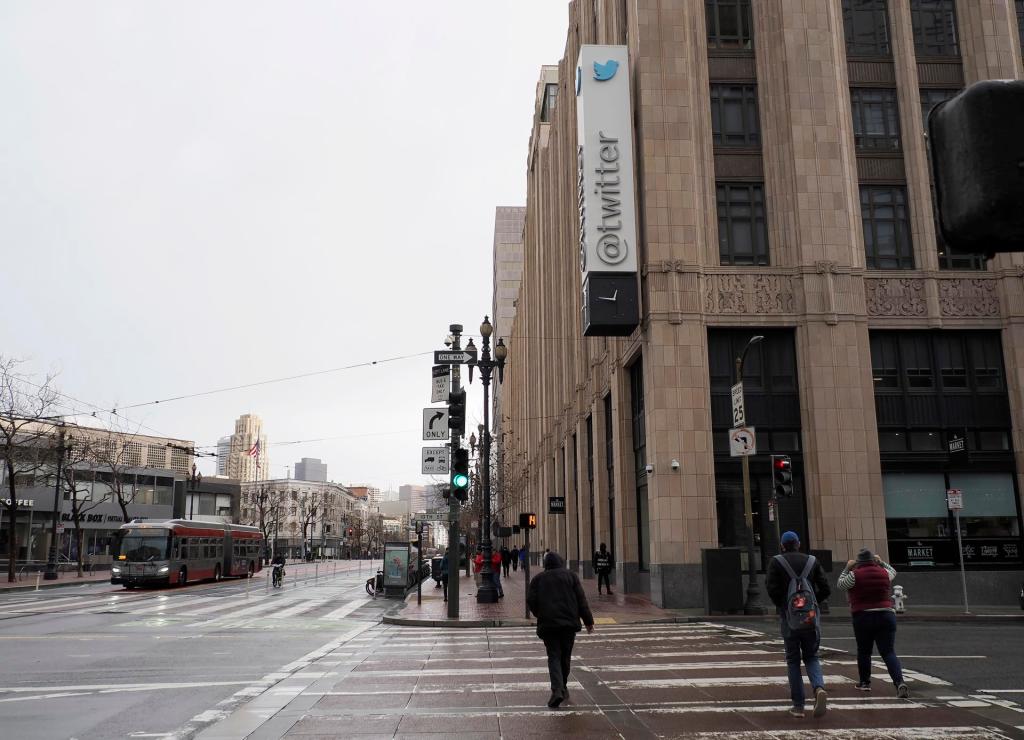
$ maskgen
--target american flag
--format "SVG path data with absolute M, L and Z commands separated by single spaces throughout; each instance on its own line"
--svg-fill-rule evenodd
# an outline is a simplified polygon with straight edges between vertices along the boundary
M 258 458 L 260 454 L 260 443 L 258 439 L 256 441 L 247 452 L 248 456 Z

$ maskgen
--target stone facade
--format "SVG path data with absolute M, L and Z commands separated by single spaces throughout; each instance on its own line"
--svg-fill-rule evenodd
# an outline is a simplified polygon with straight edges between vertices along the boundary
M 1024 411 L 1024 255 L 1000 255 L 983 270 L 942 270 L 933 215 L 920 89 L 1024 75 L 1013 3 L 1003 0 L 957 0 L 960 57 L 940 61 L 916 56 L 910 0 L 888 0 L 890 60 L 856 60 L 847 54 L 841 0 L 757 0 L 751 4 L 753 50 L 709 48 L 705 3 L 692 0 L 576 0 L 571 3 L 565 56 L 543 75 L 558 80 L 558 108 L 543 122 L 540 94 L 529 144 L 522 272 L 503 396 L 506 509 L 541 513 L 534 539 L 538 551 L 548 547 L 567 552 L 570 563 L 586 562 L 598 541 L 613 542 L 620 587 L 649 594 L 660 606 L 700 606 L 702 549 L 719 547 L 708 330 L 775 328 L 792 332 L 796 350 L 807 540 L 842 562 L 866 545 L 884 555 L 888 548 L 870 338 L 875 329 L 995 330 L 1001 333 L 1012 419 Z M 641 262 L 642 325 L 628 338 L 582 338 L 580 324 L 580 275 L 577 261 L 575 67 L 580 44 L 627 44 L 633 97 Z M 765 266 L 721 264 L 716 180 L 763 183 L 770 258 Z M 905 186 L 914 269 L 871 270 L 866 260 L 860 186 L 877 182 Z M 709 86 L 715 82 L 757 84 L 761 145 L 748 151 L 727 151 L 713 146 Z M 866 155 L 855 146 L 850 87 L 882 84 L 897 91 L 902 148 L 897 155 Z M 642 358 L 644 401 L 647 522 L 641 522 L 628 369 Z M 567 515 L 547 515 L 547 498 L 566 493 Z M 1024 470 L 1024 437 L 1012 430 L 1016 471 Z M 642 562 L 640 536 L 647 537 L 649 563 Z

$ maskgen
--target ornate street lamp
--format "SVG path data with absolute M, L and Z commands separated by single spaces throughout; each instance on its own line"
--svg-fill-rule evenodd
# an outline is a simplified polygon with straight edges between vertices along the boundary
M 489 390 L 493 369 L 498 368 L 498 383 L 503 383 L 503 371 L 507 355 L 507 348 L 501 337 L 497 341 L 492 359 L 490 344 L 493 327 L 486 315 L 480 327 L 482 346 L 480 356 L 476 363 L 483 384 L 484 418 L 481 433 L 482 480 L 483 486 L 483 513 L 481 531 L 481 543 L 483 558 L 481 573 L 481 586 L 477 593 L 477 603 L 495 603 L 499 597 L 492 579 L 491 559 L 492 555 L 490 501 L 490 407 Z M 469 381 L 472 382 L 473 365 L 469 365 Z

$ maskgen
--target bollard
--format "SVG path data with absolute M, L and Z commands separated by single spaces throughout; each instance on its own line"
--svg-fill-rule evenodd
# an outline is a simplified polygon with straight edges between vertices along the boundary
M 249 597 L 250 585 L 251 578 L 254 577 L 254 573 L 247 573 L 246 578 L 246 599 L 250 598 Z
M 40 590 L 40 581 L 41 575 L 37 571 L 36 584 L 35 589 L 36 591 Z
M 273 569 L 272 567 L 267 571 L 266 589 L 266 593 L 269 594 L 271 581 L 271 574 Z
M 314 582 L 318 584 L 318 575 L 319 563 L 315 563 Z

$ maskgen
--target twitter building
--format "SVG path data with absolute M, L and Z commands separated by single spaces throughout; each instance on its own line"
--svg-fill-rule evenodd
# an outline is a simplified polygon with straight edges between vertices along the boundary
M 657 605 L 727 611 L 765 605 L 763 562 L 779 550 L 779 531 L 795 530 L 826 564 L 843 562 L 867 546 L 893 563 L 914 603 L 958 603 L 961 558 L 972 602 L 1015 603 L 1024 572 L 1020 513 L 1024 451 L 1024 254 L 966 255 L 947 250 L 936 227 L 924 128 L 929 110 L 977 80 L 1024 78 L 1021 19 L 1005 0 L 576 0 L 570 4 L 564 57 L 541 73 L 526 161 L 527 193 L 516 309 L 501 332 L 512 349 L 500 400 L 501 518 L 513 523 L 521 511 L 540 515 L 532 549 L 556 549 L 584 577 L 592 576 L 593 552 L 604 541 L 615 559 L 614 583 L 619 592 L 647 594 Z

